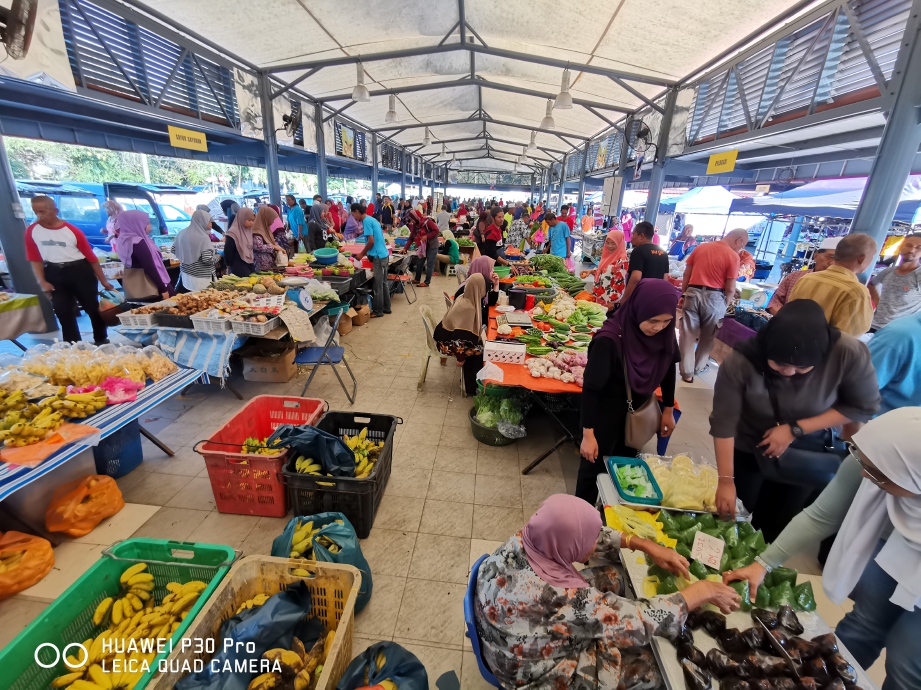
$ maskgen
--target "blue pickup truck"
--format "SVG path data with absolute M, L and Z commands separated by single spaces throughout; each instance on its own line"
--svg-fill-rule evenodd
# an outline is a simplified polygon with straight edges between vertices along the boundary
M 31 197 L 45 195 L 53 198 L 59 210 L 60 217 L 82 230 L 92 245 L 101 248 L 108 248 L 104 230 L 107 218 L 103 205 L 107 199 L 113 199 L 122 205 L 125 210 L 143 210 L 151 217 L 153 239 L 159 243 L 170 243 L 179 231 L 189 225 L 191 218 L 182 208 L 196 193 L 193 189 L 180 186 L 113 182 L 105 183 L 88 183 L 21 180 L 16 182 L 28 225 L 35 220 L 29 201 Z

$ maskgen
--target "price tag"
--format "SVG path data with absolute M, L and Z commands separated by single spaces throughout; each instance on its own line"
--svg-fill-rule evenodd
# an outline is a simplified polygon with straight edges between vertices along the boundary
M 719 569 L 725 545 L 724 541 L 698 530 L 695 535 L 691 551 L 691 558 L 698 561 L 712 569 L 719 571 Z

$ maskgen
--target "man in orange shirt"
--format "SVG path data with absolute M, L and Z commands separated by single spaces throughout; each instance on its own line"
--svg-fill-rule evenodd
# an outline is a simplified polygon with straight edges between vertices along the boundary
M 718 241 L 699 245 L 687 258 L 682 287 L 683 300 L 682 315 L 679 326 L 680 372 L 684 382 L 693 382 L 694 374 L 703 372 L 707 367 L 715 333 L 735 292 L 740 263 L 739 252 L 748 244 L 748 232 L 743 229 L 735 229 Z

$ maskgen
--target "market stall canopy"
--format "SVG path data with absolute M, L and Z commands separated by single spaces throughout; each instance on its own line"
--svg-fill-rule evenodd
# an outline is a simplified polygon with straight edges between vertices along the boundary
M 336 2 L 332 0 L 277 0 L 257 8 L 242 0 L 213 0 L 205 4 L 183 0 L 127 0 L 240 57 L 250 65 L 283 79 L 332 108 L 347 108 L 347 116 L 371 128 L 382 130 L 402 146 L 429 143 L 413 152 L 444 164 L 453 157 L 509 171 L 534 131 L 538 149 L 530 151 L 527 163 L 544 167 L 575 146 L 596 135 L 747 38 L 783 20 L 807 4 L 799 0 L 709 0 L 679 7 L 671 0 L 623 0 L 605 5 L 594 0 L 510 0 L 501 4 L 490 0 L 386 0 L 373 4 Z M 565 90 L 564 71 L 568 73 L 572 107 L 552 109 L 553 128 L 540 126 L 550 100 Z M 352 100 L 360 69 L 370 97 Z M 271 32 L 267 41 L 254 31 L 254 22 Z M 648 49 L 653 32 L 666 44 Z M 391 95 L 396 98 L 389 118 Z
M 745 199 L 739 199 L 733 202 L 730 210 L 734 213 L 747 213 L 833 217 L 838 218 L 852 218 L 858 205 L 867 181 L 866 177 L 847 178 L 815 181 L 784 192 Z M 921 175 L 914 175 L 909 177 L 902 191 L 894 220 L 911 223 L 921 207 Z
M 733 202 L 740 198 L 721 186 L 709 186 L 705 187 L 696 187 L 679 196 L 665 199 L 660 204 L 660 213 L 675 213 L 698 214 L 727 215 Z

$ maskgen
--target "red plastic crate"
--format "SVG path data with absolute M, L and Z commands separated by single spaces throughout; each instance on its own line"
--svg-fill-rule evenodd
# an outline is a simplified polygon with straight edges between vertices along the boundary
M 244 454 L 239 450 L 247 437 L 265 439 L 283 424 L 302 425 L 314 425 L 324 413 L 326 404 L 323 400 L 306 398 L 263 395 L 254 398 L 222 427 L 206 441 L 199 442 L 194 448 L 205 460 L 217 508 L 222 513 L 275 517 L 283 517 L 289 512 L 285 486 L 279 477 L 287 456 L 287 449 L 274 455 Z

